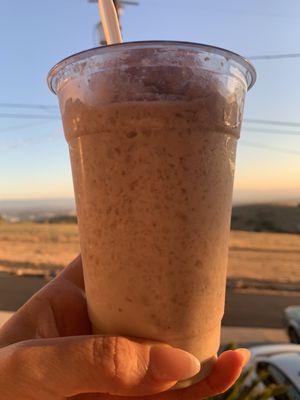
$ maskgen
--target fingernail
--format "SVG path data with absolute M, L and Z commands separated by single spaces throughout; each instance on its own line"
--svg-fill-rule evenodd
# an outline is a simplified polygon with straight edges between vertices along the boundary
M 180 349 L 162 345 L 151 347 L 150 354 L 150 361 L 149 368 L 150 372 L 155 380 L 168 381 L 178 381 L 187 379 L 192 377 L 197 374 L 200 370 L 200 363 L 198 359 L 191 354 L 187 352 Z
M 250 359 L 251 355 L 250 351 L 244 348 L 240 348 L 235 350 L 240 353 L 242 355 L 243 359 L 243 367 L 246 366 Z

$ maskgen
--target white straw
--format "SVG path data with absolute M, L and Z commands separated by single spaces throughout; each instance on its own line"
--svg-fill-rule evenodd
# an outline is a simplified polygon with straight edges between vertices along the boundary
M 113 0 L 99 0 L 98 2 L 99 6 L 99 10 L 102 21 L 102 23 L 107 44 L 111 44 L 122 43 L 122 37 L 118 18 L 116 9 Z

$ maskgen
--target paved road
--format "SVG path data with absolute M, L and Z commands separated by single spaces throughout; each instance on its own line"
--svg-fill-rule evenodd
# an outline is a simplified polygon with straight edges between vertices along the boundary
M 0 311 L 14 311 L 27 301 L 33 294 L 41 288 L 47 283 L 44 279 L 37 277 L 16 277 L 5 274 L 0 274 Z
M 249 327 L 283 328 L 283 311 L 287 306 L 300 304 L 300 291 L 299 296 L 291 295 L 284 296 L 282 295 L 250 294 L 228 290 L 227 295 L 225 315 L 223 321 L 223 326 Z
M 249 327 L 282 328 L 282 314 L 285 307 L 296 304 L 300 304 L 300 296 L 289 296 L 241 293 L 232 290 L 228 290 L 227 295 L 226 310 L 223 322 L 223 326 L 240 327 Z M 22 305 L 31 295 L 42 287 L 46 282 L 44 279 L 36 277 L 14 277 L 3 274 L 0 278 L 0 310 L 5 311 L 14 311 Z

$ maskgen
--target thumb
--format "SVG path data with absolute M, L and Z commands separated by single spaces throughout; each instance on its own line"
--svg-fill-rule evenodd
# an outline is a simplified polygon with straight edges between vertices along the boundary
M 186 380 L 200 371 L 200 363 L 195 357 L 185 351 L 162 344 L 147 344 L 133 341 L 123 337 L 97 336 L 74 337 L 34 340 L 19 343 L 9 347 L 14 347 L 13 356 L 13 366 L 17 363 L 20 376 L 18 382 L 31 382 L 32 387 L 44 388 L 45 394 L 54 391 L 58 396 L 67 397 L 82 393 L 104 393 L 118 395 L 129 395 L 140 396 L 153 394 L 164 391 L 170 388 L 179 380 Z

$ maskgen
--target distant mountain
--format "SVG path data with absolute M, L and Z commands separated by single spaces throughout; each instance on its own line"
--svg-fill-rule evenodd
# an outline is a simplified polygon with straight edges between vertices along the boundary
M 260 232 L 271 232 L 294 233 L 300 233 L 300 202 L 291 201 L 291 202 L 268 204 L 258 204 L 239 206 L 233 207 L 231 228 L 234 230 L 253 231 Z
M 76 224 L 78 223 L 77 216 L 75 215 L 68 215 L 65 214 L 61 215 L 57 215 L 49 217 L 40 217 L 35 220 L 37 223 L 44 224 Z
M 54 217 L 58 215 L 69 215 L 71 216 L 75 214 L 75 206 L 74 199 L 70 198 L 60 198 L 56 199 L 48 199 L 26 200 L 0 200 L 0 215 L 5 219 L 10 221 L 37 220 L 45 218 L 50 218 Z
M 233 230 L 272 232 L 300 233 L 300 201 L 289 201 L 266 204 L 257 204 L 237 205 L 233 207 L 231 226 Z M 43 223 L 76 223 L 75 203 L 73 199 L 69 198 L 64 198 L 60 199 L 24 200 L 0 200 L 0 216 L 11 222 L 26 221 L 33 221 Z

